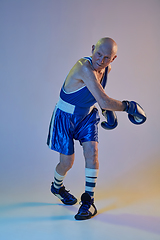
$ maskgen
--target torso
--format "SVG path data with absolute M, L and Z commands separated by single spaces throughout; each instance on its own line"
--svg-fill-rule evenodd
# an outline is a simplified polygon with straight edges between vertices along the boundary
M 65 91 L 66 92 L 68 93 L 73 92 L 85 86 L 85 82 L 84 84 L 83 79 L 80 79 L 78 75 L 79 70 L 78 63 L 76 63 L 71 70 L 66 78 L 65 82 L 63 87 Z M 104 75 L 105 69 L 103 71 L 99 72 L 98 72 L 93 69 L 93 72 L 98 82 L 101 83 L 102 80 Z M 91 67 L 92 67 L 91 63 L 88 60 L 84 59 L 83 59 L 78 60 L 81 61 L 81 64 L 88 64 L 89 62 L 90 66 Z

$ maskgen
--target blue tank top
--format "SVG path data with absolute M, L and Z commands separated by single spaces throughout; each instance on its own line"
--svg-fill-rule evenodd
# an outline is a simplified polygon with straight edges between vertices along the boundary
M 94 105 L 97 101 L 96 100 L 89 90 L 86 86 L 84 86 L 81 88 L 73 92 L 67 93 L 65 91 L 63 85 L 60 92 L 60 98 L 64 101 L 71 104 L 81 108 L 89 108 Z M 103 78 L 101 82 L 102 87 L 105 88 L 107 81 L 108 66 L 105 70 L 105 72 Z M 92 65 L 92 58 L 90 57 L 84 57 L 84 59 L 87 59 Z

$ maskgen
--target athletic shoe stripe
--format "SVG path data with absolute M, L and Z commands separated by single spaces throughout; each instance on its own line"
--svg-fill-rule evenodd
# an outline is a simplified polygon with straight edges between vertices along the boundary
M 61 200 L 65 199 L 58 194 L 53 194 L 56 196 Z

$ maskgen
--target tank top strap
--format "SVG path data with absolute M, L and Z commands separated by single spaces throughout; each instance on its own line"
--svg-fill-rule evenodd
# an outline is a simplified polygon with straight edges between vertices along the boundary
M 104 89 L 107 83 L 107 79 L 108 71 L 108 65 L 105 69 L 105 71 L 103 79 L 101 83 L 101 84 Z
M 85 59 L 89 60 L 89 61 L 92 65 L 92 58 L 90 57 L 83 57 L 83 59 Z

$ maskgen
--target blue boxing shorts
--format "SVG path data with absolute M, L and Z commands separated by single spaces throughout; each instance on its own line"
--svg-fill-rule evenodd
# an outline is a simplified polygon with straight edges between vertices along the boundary
M 47 140 L 47 144 L 49 148 L 58 152 L 66 155 L 70 155 L 74 153 L 74 140 L 79 140 L 81 146 L 83 142 L 91 141 L 95 141 L 98 142 L 98 124 L 100 120 L 98 109 L 94 107 L 94 106 L 86 110 L 89 112 L 87 113 L 85 108 L 78 111 L 77 112 L 77 108 L 75 112 L 75 106 L 63 101 L 64 100 L 60 99 L 55 108 L 53 112 L 52 117 L 50 123 L 48 136 Z

